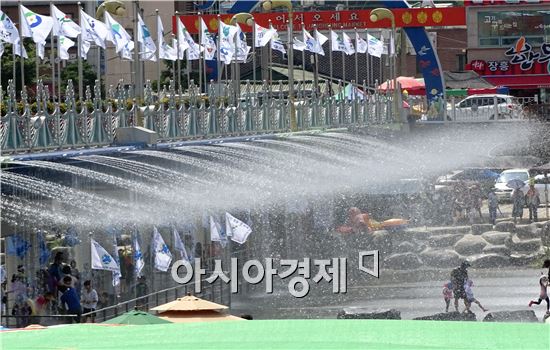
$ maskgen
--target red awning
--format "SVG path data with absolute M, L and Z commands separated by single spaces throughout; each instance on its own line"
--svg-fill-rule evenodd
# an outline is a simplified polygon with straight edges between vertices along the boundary
M 506 86 L 512 89 L 529 89 L 546 88 L 550 88 L 550 75 L 511 75 L 507 76 L 491 75 L 483 76 L 483 78 L 492 84 L 496 86 Z

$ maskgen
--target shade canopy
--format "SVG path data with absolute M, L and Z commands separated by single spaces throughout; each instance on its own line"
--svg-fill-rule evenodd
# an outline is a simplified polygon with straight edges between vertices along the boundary
M 180 311 L 169 311 L 158 314 L 159 318 L 175 323 L 207 322 L 228 321 L 233 321 L 244 320 L 242 318 L 213 310 L 206 310 L 202 311 L 188 311 L 184 312 Z
M 401 90 L 407 90 L 411 94 L 418 91 L 425 91 L 425 85 L 423 80 L 418 79 L 411 77 L 399 76 L 401 77 L 397 77 L 397 81 L 401 86 Z M 393 91 L 393 79 L 383 83 L 379 85 L 377 89 L 381 91 Z
M 162 324 L 171 323 L 170 321 L 163 319 L 143 311 L 136 310 L 132 310 L 119 316 L 109 320 L 102 322 L 108 324 L 120 324 L 139 325 L 143 325 Z
M 227 306 L 204 300 L 194 296 L 185 296 L 168 303 L 160 305 L 151 309 L 153 311 L 163 312 L 170 311 L 189 311 L 212 310 L 224 310 L 229 308 Z

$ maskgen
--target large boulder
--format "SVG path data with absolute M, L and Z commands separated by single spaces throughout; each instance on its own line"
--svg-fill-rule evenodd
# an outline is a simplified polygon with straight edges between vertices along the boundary
M 483 322 L 530 322 L 535 323 L 539 321 L 535 314 L 534 310 L 517 310 L 513 311 L 506 311 L 490 312 L 484 317 Z
M 427 230 L 415 229 L 414 230 L 410 230 L 406 231 L 405 232 L 409 234 L 410 237 L 417 241 L 427 240 L 432 236 L 432 232 Z
M 489 254 L 482 254 L 471 256 L 468 259 L 472 267 L 477 268 L 492 268 L 506 266 L 510 264 L 510 260 L 508 256 L 494 253 Z
M 434 266 L 444 268 L 456 267 L 456 266 L 460 265 L 461 259 L 458 253 L 454 251 L 449 249 L 443 250 L 437 250 L 427 249 L 420 253 L 420 257 L 424 264 L 430 266 Z
M 384 319 L 401 320 L 401 315 L 399 310 L 393 309 L 371 310 L 373 309 L 360 308 L 353 307 L 349 308 L 345 308 L 338 313 L 337 319 Z
M 544 251 L 539 250 L 537 252 L 529 254 L 513 253 L 509 255 L 510 259 L 510 264 L 516 266 L 526 266 L 531 265 L 537 261 L 543 254 L 544 256 Z
M 511 237 L 511 233 L 507 232 L 493 231 L 489 231 L 484 233 L 480 236 L 482 237 L 488 242 L 495 245 L 501 245 L 505 243 L 506 239 L 508 239 Z
M 383 265 L 387 268 L 400 269 L 406 270 L 407 269 L 414 269 L 418 268 L 422 266 L 422 262 L 416 253 L 397 253 L 391 255 L 384 259 Z
M 471 234 L 467 234 L 457 242 L 454 246 L 456 252 L 462 255 L 472 255 L 481 253 L 483 249 L 488 243 L 480 236 L 475 236 Z
M 515 234 L 510 238 L 505 241 L 505 245 L 510 248 L 513 252 L 524 253 L 533 253 L 539 250 L 542 245 L 541 238 L 522 240 Z
M 529 239 L 540 238 L 540 229 L 537 228 L 536 225 L 518 225 L 517 224 L 515 234 L 521 239 Z
M 461 234 L 445 234 L 443 235 L 436 235 L 431 237 L 428 241 L 429 245 L 432 247 L 442 248 L 443 247 L 448 247 L 452 246 L 459 240 L 464 236 Z
M 543 244 L 546 246 L 550 246 L 550 221 L 547 221 L 541 228 L 540 236 Z
M 484 233 L 484 232 L 491 231 L 493 228 L 492 224 L 473 224 L 471 227 L 471 233 L 475 235 L 480 235 Z
M 510 248 L 504 245 L 493 245 L 491 244 L 484 247 L 482 252 L 485 254 L 489 254 L 493 253 L 506 256 L 509 256 L 511 252 Z
M 505 232 L 514 232 L 515 230 L 515 224 L 511 221 L 502 221 L 504 222 L 500 222 L 496 223 L 495 228 L 496 231 Z
M 395 248 L 394 246 L 393 252 L 398 253 L 416 252 L 418 251 L 418 247 L 416 244 L 406 241 L 399 243 Z
M 426 320 L 449 321 L 477 321 L 476 316 L 473 312 L 469 312 L 463 313 L 454 311 L 450 312 L 440 313 L 436 314 L 427 316 L 413 318 L 413 320 Z

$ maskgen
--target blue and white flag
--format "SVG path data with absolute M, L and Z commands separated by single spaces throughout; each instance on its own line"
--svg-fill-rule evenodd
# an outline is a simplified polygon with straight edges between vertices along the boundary
M 239 29 L 236 26 L 228 25 L 220 21 L 220 25 L 218 35 L 218 44 L 219 50 L 220 60 L 226 64 L 230 64 L 235 54 L 235 44 L 234 39 Z
M 140 45 L 140 56 L 141 60 L 145 60 L 156 61 L 156 52 L 157 48 L 153 40 L 148 28 L 139 14 L 138 15 L 138 36 L 137 40 Z
M 116 232 L 113 236 L 114 243 L 113 241 L 114 252 L 113 257 L 119 267 L 119 271 L 113 271 L 112 274 L 112 284 L 115 288 L 116 287 L 120 285 L 121 274 L 120 267 L 120 258 L 118 252 L 117 239 L 117 235 Z
M 382 55 L 384 51 L 384 45 L 383 40 L 380 40 L 369 34 L 367 34 L 368 52 L 369 55 L 380 58 Z
M 121 25 L 107 12 L 105 12 L 105 23 L 106 27 L 110 30 L 108 35 L 106 39 L 112 42 L 115 46 L 115 50 L 118 54 L 123 50 L 122 54 L 123 58 L 127 58 L 127 53 L 134 49 L 134 43 L 131 37 L 127 32 L 122 25 Z M 131 52 L 130 57 L 131 59 Z
M 109 37 L 110 33 L 110 29 L 102 22 L 89 15 L 84 11 L 80 8 L 81 23 L 80 23 L 82 31 L 82 42 L 94 42 L 98 46 L 105 49 L 105 40 Z
M 256 48 L 257 47 L 262 47 L 272 40 L 273 37 L 277 35 L 277 32 L 271 25 L 270 28 L 265 28 L 261 26 L 256 23 L 254 23 L 255 27 L 255 37 L 254 39 Z
M 116 272 L 116 271 L 120 272 L 120 268 L 116 261 L 99 243 L 92 239 L 91 240 L 91 255 L 92 269 L 100 270 L 104 270 Z
M 154 264 L 155 268 L 159 270 L 164 272 L 168 270 L 172 260 L 172 255 L 159 232 L 155 226 L 153 232 L 153 242 L 154 260 Z
M 330 32 L 332 44 L 331 50 L 334 51 L 339 51 L 346 52 L 346 47 L 343 40 L 333 31 L 331 30 Z
M 10 236 L 6 237 L 6 251 L 7 255 L 14 255 L 20 258 L 20 259 L 24 258 L 27 253 L 31 247 L 30 243 L 22 238 L 20 235 L 15 234 Z
M 157 41 L 159 48 L 159 58 L 173 61 L 177 60 L 177 48 L 170 46 L 165 42 L 164 37 L 164 30 L 162 22 L 160 16 L 157 16 Z
M 240 244 L 244 244 L 247 240 L 248 236 L 250 235 L 252 231 L 250 227 L 245 223 L 234 217 L 230 214 L 226 212 L 225 216 L 226 222 L 227 232 L 227 236 L 230 236 L 232 241 L 236 242 Z
M 134 233 L 133 238 L 133 249 L 134 271 L 137 278 L 141 277 L 142 275 L 141 273 L 145 265 L 144 259 L 143 256 L 138 239 L 138 234 L 137 229 Z
M 67 15 L 58 9 L 55 5 L 51 4 L 51 14 L 54 19 L 52 32 L 54 36 L 62 36 L 66 37 L 75 38 L 81 33 L 81 28 Z
M 346 55 L 351 55 L 355 53 L 355 49 L 352 41 L 350 37 L 344 32 L 343 32 L 342 36 L 345 50 L 344 51 Z
M 175 250 L 180 252 L 181 258 L 182 259 L 186 259 L 184 260 L 190 261 L 189 257 L 186 250 L 185 246 L 182 240 L 178 231 L 174 228 L 173 230 L 174 244 L 174 248 Z
M 202 18 L 200 18 L 201 44 L 204 49 L 204 60 L 214 60 L 217 48 L 215 41 L 210 33 L 206 24 Z
M 224 247 L 225 247 L 227 243 L 227 237 L 224 233 L 220 224 L 217 222 L 215 220 L 211 215 L 209 219 L 210 221 L 210 231 L 211 241 L 214 242 L 219 242 L 223 248 Z
M 38 14 L 30 10 L 23 5 L 19 5 L 20 17 L 22 20 L 20 24 L 21 28 L 21 37 L 31 37 L 37 46 L 37 54 L 42 60 L 44 57 L 44 48 L 46 43 L 46 39 L 52 30 L 54 21 L 52 17 Z
M 51 255 L 51 253 L 47 246 L 46 242 L 45 241 L 43 232 L 39 231 L 37 234 L 38 241 L 39 247 L 39 263 L 41 267 L 45 266 L 48 262 Z

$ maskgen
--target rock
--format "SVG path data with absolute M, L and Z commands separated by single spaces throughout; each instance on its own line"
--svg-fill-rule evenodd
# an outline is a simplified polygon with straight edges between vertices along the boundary
M 518 226 L 520 225 L 518 225 L 515 232 L 517 236 L 521 239 L 529 239 L 540 238 L 540 233 L 536 227 L 537 226 L 525 225 Z
M 412 320 L 428 320 L 449 321 L 476 321 L 476 315 L 470 312 L 468 313 L 463 313 L 454 311 L 450 312 L 440 313 L 432 315 L 414 318 Z
M 456 252 L 462 255 L 470 255 L 477 254 L 481 253 L 483 249 L 488 243 L 480 236 L 475 236 L 471 234 L 467 234 L 457 242 L 454 246 Z
M 514 232 L 515 230 L 515 224 L 511 221 L 502 221 L 504 222 L 500 222 L 496 223 L 495 228 L 496 231 L 505 232 Z
M 513 253 L 509 255 L 510 259 L 510 264 L 516 266 L 525 266 L 530 265 L 540 258 L 541 255 L 545 255 L 543 251 L 539 251 L 531 254 L 529 254 Z
M 513 252 L 526 253 L 532 253 L 538 251 L 542 245 L 541 239 L 538 238 L 536 239 L 521 240 L 517 235 L 513 235 L 513 236 L 505 241 L 505 245 L 509 247 Z
M 468 259 L 473 268 L 493 268 L 497 267 L 508 266 L 510 262 L 509 256 L 492 253 L 490 254 L 482 254 L 471 256 Z
M 425 230 L 416 230 L 412 231 L 413 230 L 409 231 L 408 232 L 413 239 L 417 241 L 422 240 L 428 240 L 432 234 L 432 232 Z
M 484 233 L 480 236 L 482 237 L 488 242 L 495 245 L 501 245 L 505 243 L 506 239 L 510 238 L 511 237 L 511 233 L 507 232 L 493 231 L 489 231 Z
M 483 322 L 539 322 L 539 321 L 535 314 L 534 310 L 516 310 L 514 311 L 506 311 L 490 312 L 484 317 Z
M 384 267 L 388 268 L 405 269 L 415 269 L 421 266 L 422 262 L 418 256 L 414 253 L 397 253 L 389 256 L 385 259 L 383 263 Z
M 550 246 L 550 221 L 547 221 L 541 228 L 540 236 L 543 244 L 546 246 Z
M 484 247 L 482 252 L 486 254 L 494 253 L 497 254 L 501 255 L 508 256 L 511 254 L 511 249 L 504 245 L 492 245 L 492 244 Z
M 392 249 L 392 243 L 391 236 L 389 232 L 384 230 L 379 230 L 381 231 L 375 231 L 372 236 L 372 238 L 373 246 L 384 254 L 390 254 Z
M 449 249 L 445 250 L 434 250 L 428 249 L 420 253 L 420 257 L 424 264 L 431 266 L 435 266 L 445 268 L 455 267 L 460 265 L 461 259 L 459 255 L 454 251 Z
M 397 245 L 397 246 L 393 251 L 397 253 L 417 252 L 418 251 L 418 247 L 414 244 L 410 242 L 406 241 L 404 241 Z
M 444 247 L 448 247 L 452 246 L 459 240 L 464 236 L 460 234 L 445 234 L 443 235 L 438 235 L 430 237 L 429 241 L 428 242 L 430 246 L 439 248 Z
M 471 233 L 474 235 L 480 235 L 484 233 L 484 232 L 491 231 L 493 227 L 492 224 L 473 224 L 471 227 Z
M 345 308 L 338 313 L 337 319 L 384 319 L 401 320 L 401 315 L 399 310 L 393 309 L 375 310 L 371 310 L 363 308 L 355 308 Z

